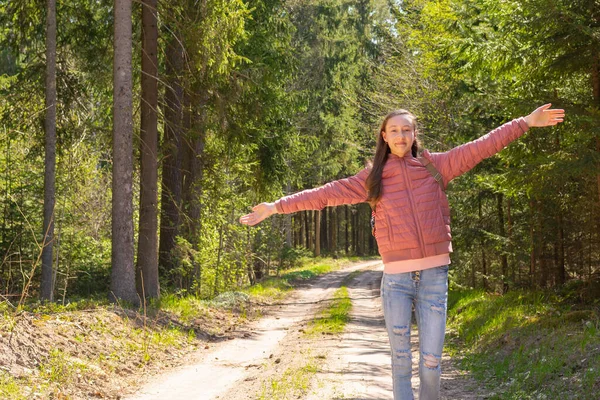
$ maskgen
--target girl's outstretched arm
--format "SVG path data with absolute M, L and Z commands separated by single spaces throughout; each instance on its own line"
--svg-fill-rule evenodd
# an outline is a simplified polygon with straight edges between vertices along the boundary
M 275 203 L 268 203 L 264 202 L 257 205 L 252 208 L 253 212 L 240 217 L 240 223 L 247 225 L 253 226 L 259 223 L 272 215 L 277 213 Z
M 424 151 L 423 155 L 433 163 L 443 176 L 444 185 L 473 168 L 484 159 L 492 156 L 500 151 L 522 135 L 530 128 L 537 127 L 553 126 L 563 121 L 565 114 L 564 109 L 550 109 L 551 104 L 544 104 L 525 117 L 518 118 L 495 129 L 480 138 L 456 147 L 446 152 L 440 153 L 431 153 Z
M 367 192 L 365 184 L 366 179 L 369 173 L 369 169 L 365 168 L 356 175 L 351 177 L 330 182 L 318 188 L 305 190 L 282 198 L 273 203 L 261 203 L 254 207 L 252 213 L 245 215 L 240 218 L 240 223 L 253 226 L 270 216 L 277 213 L 287 214 L 304 210 L 320 210 L 327 206 L 336 206 L 346 204 L 354 204 L 365 202 L 367 198 Z

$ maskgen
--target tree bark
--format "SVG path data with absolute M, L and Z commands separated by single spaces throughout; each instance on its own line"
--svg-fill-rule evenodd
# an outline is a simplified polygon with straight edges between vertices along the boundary
M 293 247 L 293 228 L 292 215 L 290 214 L 286 214 L 283 216 L 283 220 L 285 235 L 285 244 L 289 247 Z
M 223 246 L 223 236 L 224 224 L 221 224 L 219 231 L 219 246 L 217 255 L 217 259 L 215 269 L 215 276 L 213 290 L 213 297 L 215 297 L 219 294 L 218 285 L 218 280 L 220 272 L 220 267 L 221 257 Z
M 530 228 L 531 251 L 530 254 L 530 269 L 529 274 L 530 282 L 530 286 L 534 288 L 535 282 L 535 277 L 536 255 L 536 250 L 535 225 L 535 218 L 534 213 L 535 201 L 532 199 L 529 204 L 531 213 Z
M 315 248 L 313 238 L 314 240 L 314 211 L 312 210 L 307 210 L 307 216 L 306 220 L 307 226 L 307 238 L 308 248 L 314 252 Z
M 305 231 L 305 224 L 304 222 L 305 216 L 303 211 L 302 211 L 298 213 L 299 231 L 299 235 L 298 240 L 299 246 L 306 248 L 306 244 L 305 240 L 306 236 Z
M 363 227 L 362 214 L 360 205 L 358 206 L 357 207 L 356 219 L 357 239 L 357 254 L 360 256 L 364 256 L 365 241 L 364 240 L 364 231 Z
M 56 86 L 56 38 L 57 34 L 56 21 L 56 0 L 47 0 L 46 43 L 46 72 L 45 105 L 46 109 L 45 122 L 45 164 L 44 187 L 44 212 L 43 231 L 42 266 L 41 289 L 40 296 L 43 301 L 53 301 L 54 293 L 53 254 L 54 226 L 55 192 L 56 146 L 56 103 L 57 99 Z
M 485 249 L 485 241 L 482 235 L 480 240 L 481 250 L 482 277 L 482 285 L 484 290 L 488 290 L 487 269 L 487 261 Z M 480 224 L 483 224 L 482 219 L 482 194 L 480 191 L 478 198 L 478 208 L 479 220 Z
M 158 67 L 158 55 L 157 0 L 142 0 L 142 45 L 141 66 L 142 70 L 141 79 L 141 120 L 140 143 L 141 170 L 140 175 L 140 202 L 137 259 L 138 294 L 143 298 L 159 298 L 160 292 L 158 273 L 158 207 L 157 203 L 158 199 L 158 160 L 157 156 L 158 142 Z
M 557 283 L 562 286 L 566 281 L 565 257 L 564 242 L 564 234 L 562 214 L 559 213 L 557 217 L 558 229 L 557 259 Z
M 181 184 L 182 150 L 183 94 L 181 79 L 184 62 L 184 52 L 178 37 L 174 32 L 167 45 L 166 52 L 166 85 L 164 112 L 165 120 L 163 144 L 162 143 L 163 160 L 161 206 L 160 236 L 159 247 L 159 264 L 162 274 L 174 282 L 175 277 L 169 275 L 173 267 L 171 252 L 175 245 L 176 236 L 180 234 L 180 212 L 182 191 Z
M 513 228 L 511 210 L 511 199 L 509 196 L 507 199 L 507 236 L 509 247 L 509 249 L 512 253 L 513 247 L 513 234 L 512 236 Z M 519 263 L 512 262 L 512 266 L 511 271 L 511 279 L 513 283 L 518 281 L 516 279 L 515 269 L 519 267 L 514 265 Z
M 331 236 L 331 246 L 330 250 L 334 258 L 338 257 L 337 256 L 338 238 L 338 216 L 339 208 L 337 207 L 332 209 L 331 220 L 331 230 L 330 228 Z
M 596 53 L 593 58 L 592 69 L 592 82 L 594 105 L 595 109 L 600 109 L 600 54 Z M 593 208 L 596 212 L 595 218 L 596 228 L 596 243 L 600 237 L 600 173 L 598 173 L 596 177 L 597 203 Z M 595 140 L 596 148 L 596 152 L 600 155 L 600 133 L 599 134 L 596 129 L 596 136 Z M 597 168 L 600 172 L 600 162 L 599 160 Z M 600 18 L 596 18 L 597 23 Z M 592 213 L 592 218 L 594 218 L 593 211 Z
M 299 240 L 298 240 L 300 235 L 299 232 L 299 214 L 297 213 L 295 214 L 290 214 L 292 219 L 292 229 L 293 227 L 292 234 L 292 247 L 299 247 L 300 245 Z
M 191 224 L 190 231 L 190 236 L 192 240 L 192 246 L 194 250 L 199 251 L 200 237 L 200 233 L 202 229 L 202 220 L 201 215 L 203 192 L 203 188 L 202 184 L 204 168 L 203 163 L 205 139 L 205 135 L 202 123 L 204 122 L 197 119 L 194 129 L 191 146 L 192 146 L 191 173 L 192 182 L 190 202 L 190 220 Z M 198 284 L 198 288 L 200 288 L 201 282 L 201 265 L 194 259 L 194 277 Z
M 592 66 L 592 84 L 594 104 L 595 108 L 600 108 L 600 55 L 596 53 Z M 598 203 L 600 206 L 600 172 L 597 176 L 597 189 Z M 596 151 L 600 154 L 600 133 L 596 133 Z
M 305 212 L 304 210 L 304 231 L 305 235 L 304 236 L 304 240 L 306 245 L 306 249 L 312 249 L 311 243 L 310 240 L 310 210 L 306 210 Z
M 354 255 L 358 255 L 358 244 L 359 240 L 358 235 L 358 213 L 356 207 L 354 207 L 352 211 L 352 225 L 351 230 L 353 241 L 352 250 L 354 254 Z
M 320 227 L 321 231 L 320 237 L 321 239 L 321 251 L 327 254 L 329 251 L 329 245 L 328 247 L 329 237 L 328 233 L 329 227 L 328 216 L 331 209 L 330 207 L 326 207 L 320 212 L 319 212 L 321 219 Z
M 502 246 L 501 252 L 502 278 L 502 292 L 507 293 L 509 289 L 508 276 L 508 260 L 505 246 Z M 505 236 L 504 220 L 503 201 L 503 194 L 498 192 L 497 197 L 497 207 L 499 226 L 499 233 L 504 240 Z
M 349 253 L 349 206 L 345 205 L 347 206 L 344 206 L 344 216 L 345 240 L 345 244 L 344 242 L 345 247 L 345 251 L 346 257 Z
M 320 241 L 321 233 L 321 210 L 317 210 L 314 214 L 315 228 L 315 249 L 314 253 L 317 258 L 321 255 L 321 245 Z
M 114 7 L 114 76 L 113 99 L 113 171 L 112 194 L 112 266 L 110 290 L 110 296 L 113 301 L 121 299 L 135 304 L 139 304 L 136 288 L 134 262 L 132 184 L 133 162 L 133 148 L 132 140 L 133 132 L 132 109 L 132 2 L 127 0 L 115 0 Z

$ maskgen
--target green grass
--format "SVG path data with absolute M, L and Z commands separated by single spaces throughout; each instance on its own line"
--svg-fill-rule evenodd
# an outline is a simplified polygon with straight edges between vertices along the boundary
M 29 311 L 30 312 L 40 314 L 53 314 L 72 311 L 85 310 L 89 310 L 109 306 L 110 302 L 106 296 L 95 296 L 88 298 L 83 298 L 71 299 L 65 304 L 50 302 L 43 303 L 39 301 L 29 302 L 22 304 L 19 310 Z
M 50 353 L 48 359 L 39 365 L 40 375 L 46 381 L 63 385 L 70 383 L 77 374 L 85 374 L 87 370 L 87 366 L 80 361 L 69 358 L 67 354 L 58 349 L 53 349 Z
M 463 368 L 470 370 L 475 378 L 485 384 L 492 393 L 492 399 L 515 399 L 562 398 L 595 399 L 600 388 L 600 324 L 598 310 L 593 308 L 573 310 L 572 306 L 561 303 L 559 298 L 551 293 L 514 291 L 502 296 L 486 294 L 480 291 L 454 291 L 449 294 L 447 351 L 462 360 Z
M 302 258 L 300 262 L 301 267 L 286 270 L 280 277 L 271 277 L 264 280 L 243 290 L 244 293 L 248 293 L 254 301 L 260 302 L 269 301 L 276 301 L 281 299 L 300 282 L 317 277 L 321 275 L 335 271 L 352 262 L 363 261 L 371 258 L 347 257 L 335 259 L 328 257 L 320 257 L 318 258 Z
M 149 308 L 155 308 L 174 313 L 178 316 L 183 323 L 187 323 L 200 316 L 208 314 L 208 306 L 206 301 L 199 299 L 195 296 L 192 295 L 188 296 L 179 296 L 169 293 L 161 295 L 159 300 L 152 301 Z
M 22 388 L 20 382 L 4 371 L 0 370 L 0 398 L 4 399 L 17 400 L 26 400 L 27 396 L 22 392 Z
M 305 332 L 306 335 L 313 336 L 323 334 L 337 334 L 343 332 L 344 329 L 349 319 L 349 315 L 351 308 L 351 301 L 346 287 L 342 285 L 333 295 L 333 299 L 331 303 L 327 308 L 320 312 L 318 316 L 310 322 Z
M 188 323 L 199 317 L 208 315 L 208 310 L 212 307 L 228 310 L 237 310 L 244 314 L 248 302 L 257 303 L 272 303 L 282 300 L 298 283 L 339 269 L 351 262 L 363 259 L 353 257 L 336 259 L 322 257 L 324 258 L 302 258 L 300 267 L 287 270 L 279 277 L 269 277 L 253 285 L 237 291 L 226 292 L 211 300 L 200 299 L 194 295 L 184 296 L 179 296 L 172 294 L 163 294 L 159 301 L 153 301 L 150 305 L 150 309 L 159 309 L 177 314 L 183 323 Z
M 298 367 L 293 368 L 289 368 L 283 373 L 281 377 L 271 379 L 268 384 L 264 386 L 262 391 L 257 400 L 285 399 L 294 398 L 301 398 L 308 390 L 311 380 L 318 370 L 316 361 L 314 357 L 308 357 L 308 360 Z

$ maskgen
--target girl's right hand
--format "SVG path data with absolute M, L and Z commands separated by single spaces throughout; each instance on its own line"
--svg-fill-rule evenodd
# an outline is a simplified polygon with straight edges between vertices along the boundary
M 252 208 L 253 212 L 240 217 L 240 223 L 247 225 L 253 226 L 259 223 L 272 215 L 277 213 L 275 203 L 262 203 L 257 205 Z

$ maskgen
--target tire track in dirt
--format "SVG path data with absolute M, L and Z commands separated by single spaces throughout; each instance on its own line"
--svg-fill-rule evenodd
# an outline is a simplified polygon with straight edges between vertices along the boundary
M 269 315 L 235 332 L 240 337 L 221 343 L 211 344 L 212 350 L 199 352 L 194 363 L 176 369 L 147 383 L 134 395 L 126 398 L 130 400 L 187 399 L 226 399 L 230 400 L 255 398 L 270 377 L 278 374 L 282 369 L 287 368 L 301 360 L 303 351 L 308 351 L 305 347 L 310 344 L 302 333 L 304 327 L 313 317 L 321 302 L 325 302 L 340 285 L 344 278 L 354 271 L 370 267 L 380 262 L 360 263 L 344 269 L 321 276 L 310 283 L 300 285 L 290 297 L 286 298 L 284 305 L 277 306 Z

